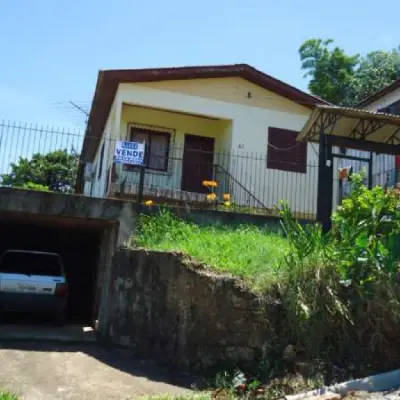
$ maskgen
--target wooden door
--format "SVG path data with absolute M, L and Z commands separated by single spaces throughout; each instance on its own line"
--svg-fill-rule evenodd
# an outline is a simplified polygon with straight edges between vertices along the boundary
M 214 138 L 211 138 L 186 134 L 185 137 L 182 173 L 182 190 L 199 193 L 205 193 L 209 191 L 201 184 L 205 180 L 213 180 L 213 174 L 214 142 Z

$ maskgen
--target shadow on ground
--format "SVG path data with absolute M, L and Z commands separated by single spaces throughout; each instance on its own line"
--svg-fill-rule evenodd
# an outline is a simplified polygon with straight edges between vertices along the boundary
M 10 350 L 17 350 L 26 352 L 69 353 L 82 353 L 112 368 L 137 377 L 143 377 L 153 382 L 163 382 L 172 385 L 188 389 L 193 388 L 196 383 L 196 378 L 190 375 L 186 375 L 174 370 L 159 366 L 150 360 L 136 357 L 132 351 L 99 344 L 87 343 L 78 344 L 70 343 L 47 343 L 40 341 L 36 342 L 10 341 L 0 343 L 0 352 L 5 349 Z
M 8 376 L 0 373 L 0 386 L 22 393 L 28 397 L 34 395 L 30 392 L 35 388 L 42 397 L 46 398 L 64 386 L 69 397 L 74 393 L 75 387 L 83 386 L 80 393 L 93 386 L 93 394 L 88 393 L 85 398 L 99 398 L 99 392 L 111 397 L 114 392 L 118 393 L 125 390 L 128 395 L 132 392 L 136 395 L 158 393 L 162 392 L 174 394 L 179 394 L 195 387 L 198 381 L 195 377 L 183 374 L 173 369 L 156 365 L 153 361 L 135 356 L 133 351 L 97 342 L 93 331 L 85 332 L 83 336 L 76 335 L 77 331 L 83 328 L 92 328 L 75 325 L 71 325 L 60 328 L 53 325 L 45 319 L 30 316 L 26 317 L 11 315 L 4 317 L 0 315 L 0 363 L 12 363 L 11 370 L 14 377 L 25 373 L 21 383 L 11 378 L 12 384 L 9 388 L 7 384 Z M 54 385 L 43 385 L 43 380 L 54 380 Z M 24 381 L 28 389 L 20 389 Z

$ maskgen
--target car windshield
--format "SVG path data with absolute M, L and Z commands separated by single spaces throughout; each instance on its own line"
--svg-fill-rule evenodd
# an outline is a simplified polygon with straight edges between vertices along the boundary
M 60 258 L 59 256 L 54 254 L 33 253 L 27 252 L 9 251 L 4 253 L 0 262 L 0 272 L 6 273 L 10 273 L 31 275 L 62 276 L 62 268 Z

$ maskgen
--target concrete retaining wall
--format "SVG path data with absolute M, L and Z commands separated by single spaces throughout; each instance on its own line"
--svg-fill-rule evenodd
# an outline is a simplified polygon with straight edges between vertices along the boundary
M 209 367 L 217 364 L 229 366 L 254 364 L 254 360 L 260 356 L 264 346 L 271 342 L 274 337 L 279 311 L 278 306 L 266 302 L 254 295 L 237 287 L 235 279 L 214 275 L 195 263 L 186 261 L 183 256 L 169 253 L 139 250 L 125 250 L 116 252 L 111 279 L 108 326 L 106 335 L 109 339 L 122 345 L 131 347 L 140 355 L 151 357 L 159 361 L 186 367 Z

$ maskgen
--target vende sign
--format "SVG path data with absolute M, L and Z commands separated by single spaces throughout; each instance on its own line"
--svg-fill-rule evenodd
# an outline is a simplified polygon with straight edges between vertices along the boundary
M 142 143 L 133 142 L 125 141 L 117 141 L 115 151 L 114 158 L 114 162 L 116 163 L 134 165 L 143 165 L 144 161 L 145 145 Z

